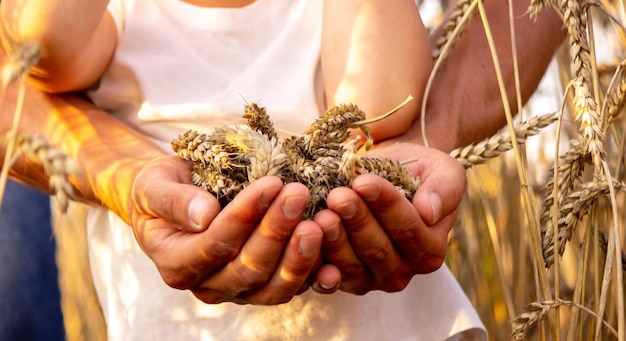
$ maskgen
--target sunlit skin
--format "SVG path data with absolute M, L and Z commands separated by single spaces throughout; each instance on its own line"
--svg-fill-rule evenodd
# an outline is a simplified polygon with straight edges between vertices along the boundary
M 215 197 L 189 183 L 189 165 L 178 158 L 167 155 L 147 140 L 79 98 L 44 95 L 30 87 L 20 130 L 28 134 L 42 134 L 79 162 L 84 172 L 73 181 L 82 200 L 97 205 L 105 205 L 132 225 L 138 241 L 168 284 L 181 289 L 188 289 L 205 302 L 234 301 L 240 303 L 268 304 L 287 300 L 310 284 L 319 292 L 330 293 L 340 289 L 358 293 L 374 290 L 396 291 L 402 289 L 414 274 L 433 271 L 443 262 L 448 232 L 452 225 L 465 183 L 464 173 L 459 164 L 444 153 L 417 145 L 421 138 L 417 123 L 406 134 L 375 146 L 372 153 L 402 160 L 418 156 L 420 161 L 407 166 L 414 174 L 422 177 L 422 187 L 411 204 L 382 178 L 371 176 L 358 177 L 352 188 L 337 189 L 329 195 L 329 208 L 310 221 L 285 216 L 282 209 L 286 198 L 305 195 L 303 187 L 297 184 L 284 186 L 272 178 L 263 178 L 242 192 L 233 203 L 220 211 Z M 490 60 L 480 23 L 471 23 L 438 75 L 429 103 L 426 123 L 431 145 L 446 150 L 483 138 L 503 121 L 500 98 L 494 97 L 494 76 L 488 70 Z M 518 45 L 529 46 L 540 39 L 545 50 L 519 48 L 521 69 L 530 70 L 522 88 L 526 97 L 533 89 L 562 36 L 560 19 L 548 12 L 535 23 L 520 21 Z M 11 175 L 43 190 L 47 190 L 46 173 L 19 157 Z M 321 253 L 332 262 L 320 266 L 320 251 L 305 255 L 300 250 L 299 241 L 306 237 L 311 245 L 321 240 Z M 10 105 L 1 105 L 0 110 L 0 134 L 9 129 L 13 112 Z M 507 47 L 508 39 L 507 22 L 497 21 L 493 25 L 502 27 L 493 31 L 498 44 Z M 504 2 L 486 1 L 487 11 L 498 18 L 506 18 Z M 253 233 L 260 225 L 279 228 L 285 234 Z M 255 262 L 246 236 L 258 246 L 266 249 Z M 236 272 L 244 267 L 255 273 L 254 281 L 242 278 Z M 348 219 L 341 216 L 352 204 L 357 210 Z M 10 88 L 6 103 L 15 101 L 16 89 Z M 434 192 L 440 200 L 433 205 L 425 199 Z M 290 234 L 283 240 L 276 240 L 275 235 Z M 386 214 L 387 210 L 400 213 L 394 216 Z M 524 4 L 520 3 L 518 13 L 523 13 Z M 116 143 L 122 135 L 126 143 Z M 485 68 L 475 67 L 478 60 Z M 506 47 L 501 60 L 506 60 Z M 380 189 L 380 196 L 371 195 Z M 380 255 L 387 255 L 382 263 Z
M 403 134 L 416 118 L 428 76 L 432 68 L 432 54 L 428 34 L 413 0 L 380 1 L 376 0 L 324 0 L 321 66 L 327 103 L 328 107 L 344 103 L 355 103 L 364 111 L 368 118 L 379 116 L 400 104 L 407 96 L 412 95 L 415 99 L 388 118 L 368 126 L 372 138 L 376 142 Z

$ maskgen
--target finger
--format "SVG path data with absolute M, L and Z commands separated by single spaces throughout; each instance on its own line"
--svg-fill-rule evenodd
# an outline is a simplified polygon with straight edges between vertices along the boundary
M 146 249 L 146 253 L 152 258 L 166 283 L 171 286 L 178 288 L 188 288 L 195 285 L 219 267 L 235 258 L 239 253 L 246 240 L 262 218 L 271 202 L 278 194 L 282 187 L 282 182 L 276 178 L 268 177 L 257 180 L 238 195 L 217 217 L 212 223 L 209 229 L 201 233 L 192 234 L 177 230 L 170 224 L 162 219 L 147 219 L 152 224 L 152 228 L 146 229 L 139 243 Z
M 353 182 L 353 188 L 364 200 L 375 216 L 379 224 L 385 227 L 386 234 L 393 242 L 398 249 L 405 254 L 408 252 L 413 253 L 423 242 L 424 235 L 427 235 L 426 227 L 421 218 L 419 213 L 412 203 L 405 198 L 391 183 L 377 176 L 369 174 L 365 174 L 356 178 Z
M 368 275 L 374 274 L 375 287 L 381 286 L 381 281 L 396 271 L 401 267 L 401 260 L 387 234 L 372 214 L 369 208 L 358 195 L 357 193 L 348 188 L 338 188 L 330 192 L 327 200 L 329 208 L 336 212 L 341 217 L 343 225 L 346 230 L 353 248 L 359 259 L 365 264 Z M 342 288 L 347 285 L 346 281 L 350 282 L 351 278 L 342 278 Z M 356 294 L 360 293 L 357 289 L 351 288 Z
M 411 169 L 414 174 L 419 174 L 421 181 L 421 185 L 414 197 L 414 201 L 422 218 L 428 225 L 432 225 L 436 223 L 442 218 L 449 215 L 456 210 L 460 203 L 464 192 L 466 188 L 466 174 L 464 169 L 460 163 L 448 155 L 442 152 L 434 150 L 429 150 L 429 152 L 423 155 L 417 162 L 406 165 Z
M 428 273 L 440 268 L 446 253 L 448 233 L 454 223 L 456 209 L 433 226 L 428 226 L 424 223 L 418 210 L 413 203 L 409 202 L 392 184 L 374 175 L 360 175 L 353 183 L 353 188 L 366 202 L 395 245 L 399 251 L 403 259 L 410 263 L 412 271 L 420 273 Z M 405 284 L 400 282 L 396 284 L 401 286 Z
M 315 276 L 315 278 L 311 287 L 313 290 L 321 294 L 331 294 L 336 292 L 340 288 L 341 280 L 341 274 L 339 269 L 335 266 L 331 264 L 323 264 L 318 270 Z
M 309 200 L 309 190 L 304 186 L 297 183 L 290 183 L 283 187 L 275 200 L 273 201 L 257 227 L 244 244 L 238 256 L 208 280 L 202 283 L 200 287 L 226 290 L 235 296 L 239 293 L 257 288 L 266 284 L 274 273 L 280 262 L 285 249 L 291 238 L 293 231 L 301 220 L 306 206 Z
M 175 156 L 168 156 L 151 161 L 137 176 L 132 191 L 135 208 L 150 215 L 162 218 L 174 224 L 184 231 L 191 232 L 198 232 L 204 230 L 219 212 L 221 208 L 217 199 L 206 191 L 190 183 L 190 164 Z
M 288 302 L 297 294 L 308 280 L 317 262 L 321 253 L 321 247 L 323 236 L 322 230 L 313 221 L 301 221 L 296 228 L 279 266 L 267 284 L 261 288 L 247 292 L 240 296 L 247 302 L 257 304 L 269 304 L 274 305 Z
M 342 224 L 341 219 L 337 213 L 331 210 L 323 210 L 314 215 L 314 220 L 320 227 L 324 234 L 324 238 L 322 246 L 322 251 L 326 262 L 331 264 L 340 269 L 340 272 L 344 275 L 346 280 L 351 279 L 360 278 L 366 275 L 365 270 L 365 266 L 356 253 L 351 244 L 351 242 Z M 333 283 L 326 283 L 329 287 Z

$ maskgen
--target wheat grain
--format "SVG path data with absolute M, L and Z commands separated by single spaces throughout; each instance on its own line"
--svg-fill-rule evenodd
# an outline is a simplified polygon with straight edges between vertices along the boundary
M 1 77 L 3 87 L 27 75 L 32 67 L 37 64 L 41 56 L 42 52 L 40 44 L 30 41 L 23 41 L 12 47 L 13 52 L 7 56 L 6 60 L 2 63 Z
M 400 163 L 389 160 L 380 160 L 363 157 L 357 152 L 360 136 L 344 145 L 350 134 L 350 129 L 359 128 L 368 134 L 366 115 L 356 105 L 350 104 L 340 105 L 330 109 L 307 129 L 302 136 L 292 136 L 280 141 L 264 108 L 253 103 L 245 107 L 244 117 L 249 122 L 247 126 L 225 126 L 216 128 L 211 134 L 204 134 L 191 130 L 181 135 L 171 143 L 172 148 L 180 157 L 193 162 L 191 178 L 193 183 L 213 193 L 224 206 L 250 183 L 264 176 L 276 176 L 281 178 L 284 183 L 297 182 L 307 185 L 311 194 L 311 200 L 305 211 L 304 218 L 312 218 L 315 213 L 326 207 L 326 198 L 331 189 L 342 186 L 349 186 L 354 178 L 360 174 L 369 173 L 376 174 L 390 181 L 402 194 L 411 200 L 420 185 L 419 179 L 414 177 Z M 396 108 L 381 118 L 395 112 Z
M 70 200 L 75 198 L 73 188 L 69 180 L 69 177 L 80 174 L 80 169 L 78 165 L 74 160 L 69 158 L 55 147 L 50 144 L 44 137 L 36 136 L 29 136 L 18 134 L 15 138 L 15 152 L 25 155 L 33 161 L 43 166 L 49 178 L 49 183 L 50 193 L 57 198 L 56 202 L 60 211 L 64 213 L 67 209 Z M 6 143 L 10 138 L 11 133 L 0 136 L 0 143 Z M 7 167 L 11 167 L 10 163 Z
M 499 133 L 476 144 L 472 144 L 464 147 L 453 150 L 450 155 L 463 164 L 466 169 L 478 164 L 485 163 L 487 159 L 496 157 L 505 152 L 512 149 L 512 143 L 511 136 L 508 130 L 504 130 Z M 514 129 L 517 143 L 523 143 L 529 137 L 537 134 L 543 128 L 547 127 L 557 119 L 556 114 L 547 114 L 534 117 L 527 121 L 517 124 Z
M 587 23 L 585 14 L 577 0 L 563 0 L 560 6 L 560 10 L 563 16 L 564 23 L 568 33 L 570 45 L 570 59 L 571 67 L 574 78 L 570 84 L 574 92 L 574 107 L 576 120 L 581 122 L 580 129 L 585 141 L 585 146 L 591 155 L 595 167 L 596 173 L 600 174 L 602 170 L 601 164 L 605 157 L 604 142 L 605 133 L 602 124 L 602 120 L 597 110 L 597 106 L 594 99 L 591 89 L 591 72 L 592 68 L 589 45 L 585 33 L 587 27 Z
M 559 216 L 557 228 L 558 233 L 557 240 L 557 246 L 559 255 L 563 254 L 567 242 L 571 239 L 579 221 L 589 212 L 590 208 L 602 198 L 609 195 L 609 186 L 607 182 L 598 180 L 585 183 L 581 185 L 581 189 L 568 195 L 559 206 Z M 544 234 L 542 242 L 542 249 L 544 258 L 545 266 L 550 267 L 554 262 L 554 237 L 552 223 L 550 218 L 543 229 Z M 623 183 L 615 182 L 614 187 L 622 192 L 625 187 Z
M 443 28 L 441 36 L 437 39 L 432 52 L 433 60 L 442 59 L 447 56 L 443 53 L 443 49 L 446 44 L 453 43 L 455 29 L 458 28 L 458 37 L 462 32 L 462 26 L 465 21 L 463 19 L 464 15 L 467 17 L 474 13 L 467 13 L 468 10 L 472 10 L 470 6 L 473 0 L 459 0 L 456 4 L 446 23 Z
M 525 336 L 525 331 L 530 327 L 535 325 L 544 319 L 547 313 L 558 306 L 565 304 L 569 305 L 571 302 L 560 300 L 546 300 L 548 301 L 537 302 L 533 302 L 525 306 L 524 308 L 527 312 L 521 314 L 512 321 L 512 326 L 511 339 L 518 341 L 523 340 Z

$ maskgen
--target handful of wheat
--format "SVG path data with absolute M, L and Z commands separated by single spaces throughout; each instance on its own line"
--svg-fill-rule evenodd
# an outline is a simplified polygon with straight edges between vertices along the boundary
M 328 110 L 319 118 L 300 136 L 294 136 L 280 140 L 264 108 L 253 103 L 245 106 L 245 112 L 243 116 L 247 121 L 247 126 L 225 126 L 217 128 L 210 134 L 203 134 L 190 130 L 171 142 L 172 148 L 179 156 L 192 162 L 193 166 L 191 175 L 193 183 L 211 192 L 225 205 L 250 183 L 264 176 L 276 176 L 282 179 L 284 183 L 298 182 L 307 186 L 311 194 L 311 200 L 305 212 L 305 218 L 312 218 L 316 212 L 326 208 L 326 197 L 333 188 L 351 185 L 352 180 L 358 175 L 368 173 L 379 175 L 392 183 L 408 200 L 412 199 L 420 184 L 420 180 L 407 171 L 399 162 L 386 159 L 367 158 L 358 152 L 359 137 L 345 144 L 349 137 L 351 128 L 361 128 L 369 137 L 365 114 L 354 104 L 339 105 Z M 401 106 L 380 117 L 384 118 L 397 110 Z

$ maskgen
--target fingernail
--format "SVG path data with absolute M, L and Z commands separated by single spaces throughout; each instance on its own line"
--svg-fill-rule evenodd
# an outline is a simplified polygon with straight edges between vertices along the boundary
M 306 204 L 307 198 L 303 196 L 291 196 L 286 198 L 283 204 L 282 210 L 284 215 L 288 218 L 294 218 L 302 214 L 304 210 Z
M 323 289 L 328 290 L 333 289 L 335 287 L 336 283 L 327 283 L 319 282 L 319 286 Z
M 380 187 L 376 184 L 366 184 L 368 185 L 363 185 L 356 188 L 355 189 L 359 194 L 361 197 L 368 201 L 373 201 L 379 198 L 381 193 L 381 191 Z
M 274 198 L 274 196 L 273 194 L 266 191 L 263 191 L 259 196 L 258 201 L 258 205 L 263 208 L 268 208 Z
M 324 234 L 326 240 L 331 242 L 336 240 L 339 238 L 341 226 L 338 225 L 340 224 L 334 224 L 334 225 L 328 228 L 323 230 Z
M 334 209 L 342 218 L 347 219 L 354 217 L 357 211 L 357 207 L 356 203 L 352 200 L 351 200 L 347 202 L 334 208 Z
M 431 192 L 432 193 L 428 193 L 427 197 L 430 205 L 433 216 L 433 224 L 439 221 L 439 220 L 441 213 L 442 207 L 442 203 L 441 199 L 437 193 Z
M 310 256 L 314 254 L 320 250 L 321 246 L 322 240 L 320 236 L 314 235 L 304 235 L 299 237 L 299 245 L 298 243 L 300 253 L 304 256 Z
M 193 228 L 198 229 L 196 230 L 201 230 L 201 226 L 206 209 L 205 201 L 200 198 L 195 198 L 190 202 L 188 210 L 188 216 L 191 222 Z

